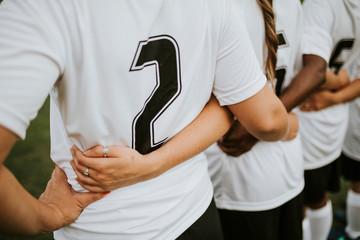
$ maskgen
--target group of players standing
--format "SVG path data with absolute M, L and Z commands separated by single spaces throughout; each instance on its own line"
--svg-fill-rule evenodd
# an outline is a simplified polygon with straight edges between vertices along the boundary
M 234 123 L 232 128 L 218 143 L 205 151 L 209 161 L 209 167 L 215 190 L 215 199 L 221 218 L 226 239 L 240 239 L 244 236 L 250 239 L 327 239 L 332 225 L 333 212 L 331 201 L 328 197 L 328 191 L 338 192 L 340 188 L 340 173 L 347 180 L 352 181 L 347 197 L 347 216 L 346 239 L 358 239 L 360 235 L 360 146 L 359 130 L 360 126 L 359 75 L 360 53 L 359 44 L 360 4 L 355 1 L 334 1 L 307 0 L 301 5 L 299 1 L 290 1 L 274 0 L 272 4 L 275 17 L 275 25 L 278 41 L 276 72 L 276 82 L 272 85 L 288 111 L 297 115 L 299 126 L 299 133 L 293 140 L 274 142 L 259 142 L 251 140 L 245 144 L 246 135 L 240 124 Z M 250 10 L 250 3 L 242 1 L 235 1 L 248 27 L 251 39 L 260 38 L 255 32 L 253 24 L 256 14 Z M 264 1 L 257 1 L 263 9 L 265 24 L 269 24 L 265 18 Z M 257 46 L 253 43 L 254 49 L 262 49 L 261 44 Z M 265 30 L 268 39 L 272 37 L 270 32 Z M 258 56 L 259 62 L 264 62 L 262 56 Z
M 37 83 L 34 96 L 26 89 L 20 95 L 1 93 L 0 111 L 3 115 L 0 123 L 6 130 L 0 129 L 1 140 L 25 137 L 26 128 L 51 88 L 51 119 L 52 160 L 65 171 L 69 182 L 76 191 L 113 191 L 104 198 L 95 195 L 82 207 L 99 198 L 103 198 L 66 222 L 57 220 L 45 230 L 55 231 L 55 239 L 287 239 L 326 240 L 332 224 L 332 207 L 327 192 L 340 190 L 340 174 L 352 183 L 347 196 L 347 217 L 346 238 L 360 240 L 360 99 L 360 9 L 360 1 L 354 0 L 260 0 L 177 1 L 155 1 L 145 7 L 133 0 L 124 2 L 68 1 L 61 3 L 41 1 L 29 3 L 7 0 L 0 6 L 0 82 L 2 89 L 14 89 L 21 84 Z M 38 203 L 32 200 L 20 212 L 27 216 L 11 214 L 19 206 L 10 207 L 17 194 L 4 187 L 2 230 L 6 233 L 39 233 L 43 226 L 29 226 L 28 210 Z M 148 156 L 148 163 L 131 161 L 132 173 L 123 178 L 120 166 L 127 156 Z M 276 130 L 265 130 L 265 121 L 279 117 L 273 125 L 280 126 L 284 117 L 289 125 Z M 40 200 L 46 204 L 53 202 L 50 184 Z M 138 84 L 134 79 L 146 79 L 156 75 L 156 87 L 145 81 Z M 149 165 L 149 159 L 155 162 L 167 162 L 156 172 Z M 2 166 L 1 183 L 13 182 Z M 212 91 L 222 106 L 228 106 L 235 119 L 210 96 Z M 26 66 L 28 81 L 16 69 Z M 132 146 L 139 154 L 124 152 L 124 146 Z M 82 152 L 96 145 L 97 155 Z M 2 144 L 3 159 L 11 146 Z M 113 172 L 109 173 L 104 166 L 111 160 Z M 267 88 L 272 88 L 278 98 L 270 97 Z M 102 158 L 101 168 L 93 160 Z M 224 129 L 215 129 L 220 121 Z M 43 219 L 47 210 L 39 210 Z M 59 204 L 68 210 L 72 206 Z M 124 30 L 116 33 L 115 27 Z M 172 116 L 165 119 L 169 111 Z M 10 101 L 17 98 L 24 101 Z M 148 70 L 150 65 L 155 71 Z

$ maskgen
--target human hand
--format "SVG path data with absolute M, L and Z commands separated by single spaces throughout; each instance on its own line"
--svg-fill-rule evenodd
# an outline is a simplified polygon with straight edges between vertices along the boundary
M 350 84 L 350 77 L 346 69 L 340 69 L 338 73 L 336 74 L 332 71 L 330 70 L 326 72 L 326 81 L 321 87 L 322 89 L 333 90 L 337 90 L 342 88 Z
M 334 105 L 337 103 L 336 98 L 336 94 L 333 92 L 329 90 L 321 90 L 319 91 L 314 93 L 302 103 L 300 104 L 299 108 L 300 110 L 305 112 L 318 111 Z
M 105 195 L 101 193 L 79 193 L 75 192 L 67 182 L 67 178 L 65 172 L 59 167 L 55 165 L 55 168 L 45 190 L 39 198 L 39 202 L 43 203 L 42 207 L 43 211 L 39 211 L 42 216 L 40 218 L 43 223 L 44 228 L 43 232 L 48 232 L 56 230 L 60 228 L 68 225 L 74 222 L 80 215 L 84 208 L 93 202 L 98 200 L 104 197 Z
M 284 139 L 282 140 L 284 141 L 288 141 L 292 140 L 297 136 L 299 129 L 299 124 L 298 117 L 294 112 L 293 114 L 292 112 L 288 114 L 289 120 L 289 129 L 288 133 Z
M 73 157 L 73 161 L 70 162 L 77 176 L 77 180 L 81 186 L 92 192 L 105 192 L 112 191 L 118 188 L 131 185 L 154 177 L 154 172 L 155 170 L 151 164 L 152 162 L 147 159 L 137 151 L 128 147 L 112 146 L 107 147 L 108 151 L 107 156 L 104 158 L 103 146 L 99 145 L 87 150 L 83 152 L 74 145 L 71 149 Z M 83 175 L 86 169 L 88 169 L 88 176 Z
M 248 152 L 258 141 L 258 139 L 253 136 L 243 127 L 239 121 L 235 120 L 229 130 L 217 143 L 220 149 L 227 154 L 234 157 L 237 157 L 244 153 Z

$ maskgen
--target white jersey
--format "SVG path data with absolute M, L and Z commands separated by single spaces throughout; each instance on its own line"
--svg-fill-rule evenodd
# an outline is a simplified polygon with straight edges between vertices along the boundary
M 205 151 L 208 158 L 209 166 L 209 170 L 214 187 L 214 191 L 216 206 L 221 209 L 244 211 L 262 211 L 272 209 L 280 206 L 296 196 L 301 192 L 304 186 L 303 173 L 303 162 L 300 139 L 298 137 L 291 141 L 285 142 L 281 141 L 273 142 L 268 142 L 260 141 L 248 152 L 238 157 L 231 157 L 220 150 L 216 144 L 213 145 Z M 277 0 L 273 2 L 276 16 L 276 26 L 279 39 L 281 43 L 278 52 L 278 74 L 277 88 L 281 89 L 289 83 L 294 74 L 294 67 L 299 45 L 301 16 L 301 6 L 299 1 L 295 0 Z M 254 48 L 258 50 L 266 48 L 264 31 L 258 31 L 264 29 L 264 24 L 262 12 L 255 0 L 251 1 L 245 0 L 234 0 L 238 10 L 246 22 Z M 259 62 L 264 63 L 264 53 L 257 50 Z
M 360 97 L 356 98 L 356 99 L 349 103 L 349 122 L 345 137 L 345 138 L 342 150 L 345 155 L 354 160 L 360 161 Z M 360 48 L 357 48 L 356 53 L 358 57 L 354 67 L 353 79 L 360 79 Z
M 346 62 L 350 55 L 356 36 L 356 28 L 360 28 L 354 16 L 356 12 L 360 11 L 360 2 L 356 0 L 306 0 L 303 5 L 304 17 L 304 33 L 302 41 L 302 53 L 317 55 L 323 58 L 328 64 L 330 68 L 336 71 Z M 299 117 L 300 129 L 305 161 L 305 169 L 313 169 L 325 166 L 336 159 L 340 155 L 347 125 L 348 117 L 348 104 L 339 104 L 320 111 L 312 112 L 301 112 L 299 109 L 295 110 Z
M 71 157 L 69 149 L 73 143 L 83 150 L 98 145 L 123 145 L 133 147 L 143 154 L 154 150 L 194 120 L 201 111 L 213 92 L 222 105 L 236 104 L 252 96 L 265 86 L 266 80 L 257 61 L 241 18 L 234 12 L 229 0 L 155 0 L 150 2 L 134 0 L 116 1 L 78 0 L 38 1 L 6 0 L 0 6 L 0 123 L 24 139 L 27 126 L 34 117 L 52 87 L 52 159 L 65 170 L 73 189 L 84 190 L 75 182 L 75 176 L 69 164 Z M 213 191 L 207 168 L 207 162 L 204 155 L 200 154 L 154 179 L 113 191 L 104 198 L 88 206 L 75 223 L 56 232 L 55 239 L 174 239 L 196 221 L 204 212 L 212 199 Z

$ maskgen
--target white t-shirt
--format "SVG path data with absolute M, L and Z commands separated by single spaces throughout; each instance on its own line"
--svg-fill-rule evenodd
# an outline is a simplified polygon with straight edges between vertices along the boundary
M 356 99 L 349 103 L 349 121 L 342 150 L 345 155 L 354 160 L 360 161 L 360 97 L 356 98 Z M 360 79 L 360 48 L 358 48 L 354 54 L 358 56 L 357 60 L 354 64 L 354 70 L 353 79 Z
M 253 51 L 245 28 L 239 16 L 233 11 L 230 1 L 222 0 L 155 0 L 150 2 L 134 0 L 119 1 L 115 0 L 99 1 L 93 0 L 29 1 L 17 0 L 5 1 L 0 6 L 0 123 L 24 139 L 27 127 L 52 89 L 52 159 L 66 171 L 69 181 L 75 190 L 83 190 L 76 183 L 69 162 L 72 158 L 68 149 L 73 144 L 84 150 L 99 144 L 112 145 L 123 145 L 133 147 L 144 153 L 153 150 L 158 144 L 168 140 L 192 121 L 201 111 L 213 92 L 222 105 L 234 104 L 249 98 L 263 88 L 266 81 Z M 55 239 L 175 239 L 202 215 L 212 199 L 212 188 L 204 155 L 200 154 L 154 179 L 116 190 L 86 208 L 76 222 L 56 232 Z
M 353 17 L 354 12 L 360 11 L 360 2 L 355 0 L 306 0 L 303 5 L 304 13 L 304 32 L 302 42 L 302 53 L 317 55 L 321 57 L 328 63 L 330 68 L 337 71 L 348 59 L 355 39 L 355 29 L 360 27 Z M 295 110 L 299 117 L 300 129 L 305 161 L 305 169 L 313 169 L 325 166 L 336 159 L 340 155 L 347 126 L 348 118 L 348 104 L 339 104 L 320 111 L 312 112 L 302 112 L 297 109 Z
M 216 206 L 221 209 L 244 211 L 262 211 L 275 208 L 285 203 L 300 193 L 304 187 L 303 172 L 303 162 L 300 139 L 298 137 L 291 141 L 286 141 L 268 142 L 260 141 L 248 152 L 238 157 L 231 157 L 220 150 L 216 144 L 213 145 L 205 151 L 208 158 L 209 166 L 209 170 L 214 187 L 214 193 Z M 276 25 L 277 33 L 281 42 L 278 52 L 278 62 L 277 67 L 281 77 L 277 80 L 278 89 L 282 89 L 289 83 L 293 76 L 294 72 L 294 67 L 297 56 L 301 31 L 300 27 L 301 19 L 301 6 L 299 1 L 295 0 L 277 0 L 273 2 L 276 16 Z M 265 41 L 264 22 L 262 12 L 255 0 L 251 1 L 245 0 L 234 0 L 238 11 L 246 22 L 248 31 L 254 48 L 256 50 L 259 61 L 263 66 L 265 58 L 264 52 L 259 50 L 266 49 Z

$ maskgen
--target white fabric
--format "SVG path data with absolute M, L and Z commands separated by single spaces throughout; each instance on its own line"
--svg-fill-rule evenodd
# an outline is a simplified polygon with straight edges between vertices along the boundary
M 262 89 L 266 81 L 251 47 L 246 30 L 239 16 L 233 10 L 228 0 L 206 0 L 155 0 L 150 2 L 134 0 L 109 1 L 86 0 L 36 1 L 4 0 L 0 8 L 0 123 L 24 139 L 27 126 L 53 86 L 51 128 L 52 159 L 66 171 L 69 181 L 75 190 L 84 190 L 74 181 L 75 176 L 69 164 L 70 157 L 69 148 L 73 143 L 83 150 L 99 144 L 137 146 L 138 140 L 149 140 L 148 145 L 152 147 L 163 140 L 168 140 L 193 120 L 200 113 L 213 91 L 222 105 L 237 103 L 250 97 Z M 56 232 L 55 239 L 175 239 L 204 213 L 212 198 L 212 189 L 205 156 L 201 154 L 154 179 L 114 191 L 101 200 L 88 206 L 75 223 Z M 148 131 L 137 130 L 135 122 L 146 119 L 153 119 L 148 125 Z M 149 100 L 160 100 L 155 104 L 164 108 L 147 111 Z M 155 92 L 165 94 L 158 98 Z M 167 83 L 171 87 L 159 88 Z M 161 102 L 171 94 L 171 99 Z M 169 64 L 162 64 L 164 57 Z M 144 63 L 136 63 L 144 58 Z
M 351 102 L 350 101 L 349 107 L 350 111 L 349 112 L 349 124 L 347 129 L 343 146 L 342 150 L 345 155 L 354 160 L 360 161 L 360 99 L 358 96 L 358 98 Z
M 351 190 L 348 191 L 347 200 L 346 212 L 347 214 L 347 225 L 345 229 L 346 232 L 351 238 L 355 239 L 359 237 L 360 237 L 360 193 L 357 193 Z
M 331 64 L 340 64 L 337 68 L 346 62 L 350 55 L 351 48 L 344 48 L 337 57 L 333 54 L 342 41 L 352 42 L 360 36 L 355 36 L 355 29 L 360 27 L 353 20 L 352 15 L 360 10 L 360 1 L 351 1 L 354 8 L 347 8 L 346 1 L 330 0 L 306 0 L 303 5 L 304 15 L 304 32 L 301 52 L 304 54 L 312 54 L 320 56 L 329 63 L 332 58 Z M 325 166 L 337 158 L 341 152 L 348 120 L 348 104 L 339 104 L 317 112 L 302 112 L 297 109 L 295 111 L 299 117 L 301 138 L 304 151 L 305 165 L 305 169 L 313 169 Z
M 259 142 L 254 146 L 252 150 L 236 158 L 227 155 L 220 150 L 216 143 L 204 152 L 208 156 L 209 170 L 214 187 L 215 202 L 217 207 L 223 209 L 245 211 L 261 211 L 275 208 L 285 203 L 299 194 L 302 190 L 304 185 L 303 176 L 303 162 L 300 139 L 298 137 L 292 141 L 285 142 L 281 141 L 275 142 Z M 274 3 L 277 31 L 283 32 L 287 40 L 287 45 L 279 49 L 278 53 L 279 59 L 278 66 L 285 67 L 288 71 L 285 82 L 287 84 L 292 77 L 294 66 L 288 64 L 294 64 L 299 43 L 301 16 L 301 7 L 299 1 L 293 0 L 276 0 Z M 259 41 L 259 39 L 264 39 L 264 34 L 263 17 L 262 12 L 259 8 L 256 1 L 240 0 L 235 0 L 240 15 L 246 19 L 247 27 L 250 34 L 250 38 L 257 41 L 252 41 L 254 49 L 262 49 L 264 45 L 264 41 Z M 257 56 L 262 60 L 263 54 L 258 52 Z M 256 32 L 253 28 L 256 25 L 259 25 Z
M 330 231 L 332 224 L 333 219 L 332 210 L 332 205 L 331 201 L 328 201 L 326 205 L 323 207 L 319 209 L 307 209 L 306 214 L 307 218 L 309 219 L 311 232 L 311 239 L 314 240 L 326 240 Z
M 306 217 L 305 217 L 302 222 L 303 235 L 303 239 L 301 240 L 311 240 L 311 236 L 310 223 L 309 219 Z
M 360 161 L 360 97 L 356 98 L 356 99 L 349 103 L 349 121 L 342 150 L 345 155 L 354 160 Z M 355 54 L 358 56 L 358 59 L 354 65 L 354 73 L 353 75 L 354 79 L 360 79 L 360 46 Z

